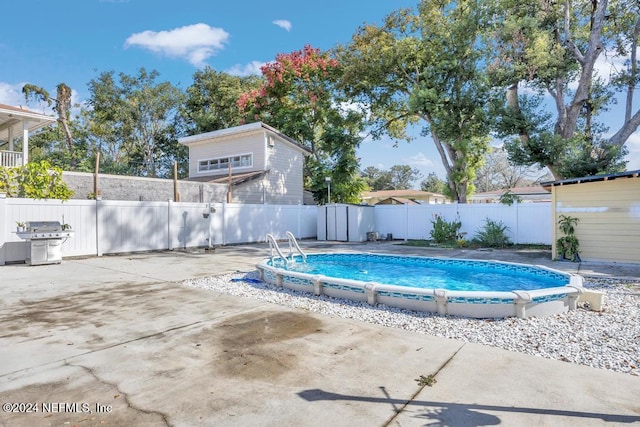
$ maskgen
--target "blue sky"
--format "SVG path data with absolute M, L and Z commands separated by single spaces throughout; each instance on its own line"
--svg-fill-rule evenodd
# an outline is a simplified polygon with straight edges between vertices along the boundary
M 160 80 L 167 80 L 184 89 L 191 84 L 193 73 L 199 68 L 207 65 L 217 70 L 239 75 L 259 72 L 260 65 L 274 60 L 277 53 L 299 50 L 306 44 L 325 50 L 339 43 L 347 43 L 360 24 L 367 23 L 380 23 L 387 14 L 396 9 L 415 6 L 418 0 L 327 0 L 311 3 L 289 0 L 257 1 L 183 0 L 178 2 L 166 0 L 26 0 L 22 2 L 8 2 L 3 5 L 3 20 L 0 26 L 0 55 L 3 59 L 0 71 L 0 104 L 24 105 L 21 89 L 25 82 L 41 86 L 53 93 L 57 84 L 64 82 L 74 90 L 74 102 L 83 102 L 88 96 L 87 83 L 101 73 L 110 70 L 134 75 L 140 67 L 160 72 Z M 362 167 L 371 166 L 387 169 L 396 164 L 408 164 L 419 169 L 424 176 L 433 171 L 444 179 L 444 169 L 431 140 L 422 137 L 410 143 L 400 142 L 395 149 L 391 140 L 364 141 L 359 151 Z M 631 154 L 628 169 L 640 169 L 640 133 L 636 132 L 627 144 Z M 614 109 L 610 115 L 613 127 L 621 112 Z

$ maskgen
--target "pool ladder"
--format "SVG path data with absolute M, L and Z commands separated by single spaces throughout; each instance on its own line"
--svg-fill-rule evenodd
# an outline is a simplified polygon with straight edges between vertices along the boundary
M 267 234 L 266 239 L 269 244 L 271 252 L 270 256 L 272 265 L 274 260 L 274 250 L 278 254 L 285 264 L 285 268 L 288 264 L 288 262 L 293 262 L 293 249 L 295 248 L 302 258 L 303 262 L 306 262 L 306 254 L 302 250 L 299 245 L 294 235 L 289 231 L 287 231 L 286 234 L 288 240 L 289 248 L 289 253 L 288 258 L 284 255 L 278 245 L 276 240 L 272 234 Z

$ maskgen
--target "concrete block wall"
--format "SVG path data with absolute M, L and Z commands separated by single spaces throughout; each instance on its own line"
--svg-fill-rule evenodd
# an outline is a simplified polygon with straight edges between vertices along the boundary
M 174 184 L 172 179 L 163 179 L 99 174 L 98 179 L 98 186 L 101 191 L 102 200 L 143 201 L 165 201 L 174 199 Z M 227 184 L 215 184 L 178 180 L 178 189 L 181 202 L 208 203 L 220 203 L 226 201 Z M 64 171 L 62 177 L 65 182 L 74 193 L 73 199 L 88 199 L 90 194 L 94 192 L 94 175 L 90 173 Z

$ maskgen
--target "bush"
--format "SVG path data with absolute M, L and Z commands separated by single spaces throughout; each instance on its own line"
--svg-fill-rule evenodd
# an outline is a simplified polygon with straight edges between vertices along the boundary
M 461 227 L 461 221 L 457 220 L 457 221 L 448 222 L 443 219 L 438 215 L 436 215 L 434 220 L 431 221 L 433 227 L 430 233 L 431 237 L 433 241 L 439 244 L 445 243 L 454 242 L 459 238 L 459 231 Z
M 74 194 L 62 179 L 62 168 L 51 166 L 47 161 L 42 161 L 38 163 L 32 162 L 18 168 L 12 168 L 0 167 L 0 192 L 6 193 L 7 197 L 11 197 L 41 199 L 56 199 L 67 200 Z
M 485 247 L 505 247 L 511 244 L 509 237 L 504 233 L 510 228 L 500 221 L 493 221 L 486 217 L 485 224 L 476 234 L 473 241 Z

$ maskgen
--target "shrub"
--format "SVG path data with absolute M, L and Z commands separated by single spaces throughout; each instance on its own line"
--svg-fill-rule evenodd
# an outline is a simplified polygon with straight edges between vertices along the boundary
M 565 235 L 557 240 L 557 252 L 560 259 L 567 259 L 577 263 L 581 261 L 579 254 L 580 250 L 579 246 L 579 242 L 575 234 L 575 228 L 580 219 L 570 216 L 560 215 L 560 218 L 558 222 L 560 231 Z
M 440 244 L 445 243 L 452 242 L 456 241 L 459 237 L 459 231 L 461 227 L 461 221 L 459 220 L 454 221 L 450 222 L 445 221 L 440 215 L 436 215 L 434 220 L 431 221 L 432 225 L 432 229 L 430 233 L 431 237 L 433 241 Z
M 485 224 L 476 234 L 473 240 L 477 243 L 487 247 L 505 247 L 511 244 L 509 237 L 504 233 L 510 228 L 500 221 L 494 221 L 486 217 Z
M 46 161 L 40 162 L 32 162 L 18 168 L 10 168 L 0 167 L 0 192 L 5 192 L 8 197 L 14 197 L 40 199 L 56 199 L 67 200 L 74 194 L 62 179 L 62 168 L 52 166 Z

